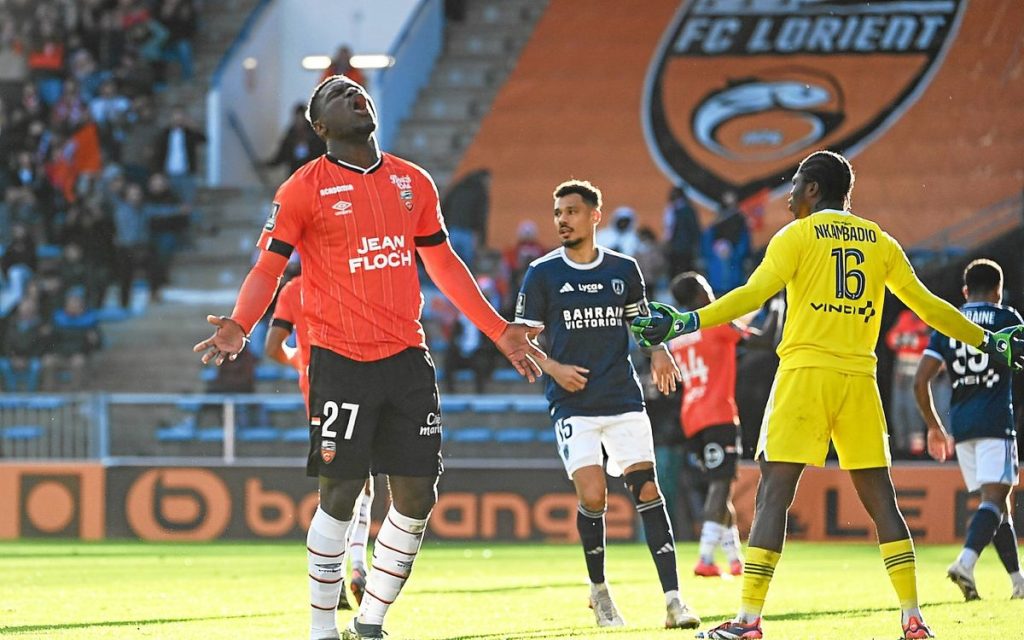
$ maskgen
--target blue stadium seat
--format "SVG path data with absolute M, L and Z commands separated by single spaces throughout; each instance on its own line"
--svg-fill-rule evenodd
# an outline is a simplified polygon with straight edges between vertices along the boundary
M 479 443 L 492 441 L 494 437 L 494 431 L 486 427 L 463 427 L 449 430 L 448 437 L 451 442 L 468 443 Z
M 511 403 L 508 399 L 498 396 L 480 396 L 470 399 L 470 405 L 471 410 L 479 413 L 503 413 L 509 411 L 511 407 Z
M 60 245 L 50 244 L 41 244 L 37 246 L 36 253 L 37 258 L 44 260 L 56 260 L 61 258 L 62 254 L 62 248 Z
M 210 427 L 208 428 L 202 428 L 197 430 L 197 440 L 201 442 L 222 442 L 224 437 L 223 431 L 223 427 Z
M 499 428 L 495 430 L 495 441 L 501 443 L 527 443 L 535 441 L 539 436 L 538 429 L 527 427 L 508 427 L 504 428 Z
M 457 413 L 466 411 L 469 407 L 469 401 L 464 398 L 449 396 L 442 396 L 440 402 L 442 413 Z
M 178 424 L 157 429 L 156 437 L 159 442 L 188 442 L 196 439 L 196 429 L 193 421 L 185 420 Z
M 299 427 L 285 430 L 280 437 L 283 442 L 309 442 L 309 427 Z
M 508 368 L 497 368 L 492 374 L 492 380 L 499 382 L 516 382 L 524 379 L 514 369 Z
M 24 405 L 26 409 L 47 410 L 51 410 L 60 408 L 68 404 L 64 398 L 53 396 L 34 396 L 27 399 Z
M 542 413 L 547 414 L 549 411 L 549 404 L 546 398 L 540 394 L 536 396 L 520 398 L 515 399 L 512 404 L 513 410 L 520 413 Z
M 177 408 L 182 411 L 193 413 L 198 412 L 203 405 L 203 402 L 199 400 L 188 399 L 184 400 L 179 400 L 177 403 Z M 212 370 L 212 368 L 208 370 Z
M 556 435 L 553 428 L 544 428 L 539 430 L 538 437 L 538 442 L 547 443 L 551 443 L 556 441 Z
M 281 434 L 280 430 L 274 427 L 268 426 L 262 427 L 252 427 L 240 428 L 237 433 L 237 439 L 242 442 L 273 442 L 277 440 Z
M 215 367 L 205 367 L 200 370 L 199 377 L 202 382 L 211 382 L 216 379 L 219 370 Z
M 305 405 L 302 399 L 282 398 L 269 400 L 263 403 L 263 407 L 268 411 L 279 411 L 284 412 L 305 411 Z
M 2 429 L 2 436 L 4 440 L 11 440 L 26 441 L 40 439 L 43 435 L 44 431 L 42 427 L 35 425 L 16 425 Z

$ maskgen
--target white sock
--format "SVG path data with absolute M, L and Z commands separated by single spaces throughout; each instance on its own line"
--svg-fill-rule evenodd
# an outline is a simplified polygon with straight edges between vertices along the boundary
M 675 600 L 681 600 L 679 590 L 671 590 L 664 593 L 665 597 L 666 605 L 671 604 Z
M 415 519 L 400 515 L 392 505 L 377 534 L 374 547 L 372 568 L 368 575 L 366 588 L 359 612 L 359 621 L 364 624 L 381 625 L 389 607 L 396 599 L 409 576 L 422 541 L 427 519 Z
M 972 573 L 979 557 L 978 553 L 971 549 L 964 547 L 961 551 L 957 561 L 958 563 Z
M 722 526 L 722 536 L 720 542 L 722 548 L 730 563 L 742 560 L 740 549 L 740 538 L 737 525 L 729 527 Z
M 307 552 L 311 610 L 311 638 L 323 638 L 326 632 L 336 632 L 336 618 L 335 614 L 339 598 L 343 573 L 346 534 L 350 523 L 337 520 L 318 507 L 312 519 L 307 536 Z
M 912 616 L 923 622 L 924 619 L 919 607 L 915 607 L 911 608 L 902 610 L 902 624 L 906 624 Z
M 353 523 L 349 530 L 348 543 L 349 558 L 353 570 L 359 569 L 366 573 L 366 545 L 368 541 L 370 520 L 370 512 L 373 498 L 364 491 L 357 500 L 356 508 L 353 514 Z
M 1011 581 L 1014 586 L 1024 584 L 1024 574 L 1019 570 L 1016 572 L 1009 574 Z
M 722 532 L 725 528 L 721 524 L 711 521 L 705 521 L 703 524 L 699 546 L 699 553 L 702 561 L 709 564 L 714 562 L 714 552 L 719 543 L 722 538 Z

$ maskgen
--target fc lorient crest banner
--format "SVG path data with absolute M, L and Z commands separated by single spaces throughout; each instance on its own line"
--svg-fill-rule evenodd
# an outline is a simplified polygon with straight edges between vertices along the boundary
M 968 0 L 685 0 L 666 29 L 648 69 L 641 113 L 650 154 L 673 182 L 687 185 L 707 204 L 720 202 L 723 192 L 734 190 L 741 200 L 764 189 L 783 190 L 801 158 L 813 150 L 827 148 L 853 156 L 895 123 L 922 94 L 943 61 L 959 27 Z

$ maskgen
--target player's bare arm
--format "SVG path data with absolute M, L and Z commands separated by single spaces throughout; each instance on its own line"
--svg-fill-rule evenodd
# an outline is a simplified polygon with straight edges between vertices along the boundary
M 291 332 L 279 326 L 272 326 L 268 332 L 265 344 L 265 352 L 267 357 L 281 364 L 292 366 L 296 368 L 300 366 L 297 361 L 296 357 L 298 350 L 287 345 L 286 342 Z
M 568 391 L 573 393 L 581 391 L 586 387 L 587 381 L 587 376 L 590 372 L 589 369 L 575 365 L 561 363 L 550 357 L 538 361 L 537 364 L 544 374 L 549 375 L 559 386 Z
M 677 388 L 677 383 L 681 382 L 682 376 L 678 367 L 668 350 L 666 345 L 662 344 L 652 350 L 651 357 L 651 369 L 652 379 L 663 394 L 668 395 L 675 392 Z
M 480 290 L 468 268 L 455 253 L 448 241 L 437 245 L 418 247 L 418 251 L 428 274 L 445 296 L 485 335 L 493 341 L 499 350 L 509 361 L 519 374 L 533 382 L 543 373 L 536 362 L 548 357 L 534 341 L 544 327 L 531 327 L 524 324 L 506 322 L 493 308 Z
M 927 446 L 929 454 L 938 461 L 943 462 L 952 455 L 954 445 L 953 440 L 944 427 L 934 405 L 930 384 L 931 380 L 937 376 L 943 367 L 942 361 L 926 355 L 919 362 L 914 381 L 914 392 L 918 407 L 927 427 Z

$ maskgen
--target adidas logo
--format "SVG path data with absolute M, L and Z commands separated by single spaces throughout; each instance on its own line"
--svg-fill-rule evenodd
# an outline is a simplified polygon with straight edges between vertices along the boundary
M 591 550 L 585 552 L 586 555 L 599 555 L 604 552 L 605 549 L 602 545 Z
M 673 552 L 674 550 L 674 545 L 671 543 L 667 543 L 661 547 L 656 553 L 656 555 L 660 555 Z
M 563 284 L 563 285 L 559 291 L 559 293 L 561 293 L 574 292 L 575 290 L 570 283 L 567 282 Z

